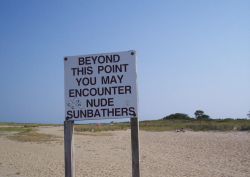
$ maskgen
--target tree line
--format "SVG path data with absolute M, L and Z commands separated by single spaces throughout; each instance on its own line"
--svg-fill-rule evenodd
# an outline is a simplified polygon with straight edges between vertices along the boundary
M 180 119 L 184 120 L 182 119 L 186 120 L 190 119 L 205 120 L 209 120 L 210 118 L 210 116 L 206 114 L 205 113 L 203 110 L 197 110 L 194 112 L 194 116 L 196 117 L 193 118 L 188 116 L 187 114 L 181 113 L 170 114 L 170 115 L 164 117 L 163 120 L 168 119 Z
M 194 113 L 194 117 L 190 117 L 189 115 L 182 113 L 177 113 L 171 114 L 167 116 L 164 117 L 163 120 L 170 119 L 177 119 L 188 120 L 192 119 L 193 121 L 193 119 L 200 120 L 209 120 L 211 119 L 209 115 L 205 114 L 206 113 L 202 110 L 196 110 Z M 248 118 L 250 118 L 250 110 L 249 113 L 247 115 Z

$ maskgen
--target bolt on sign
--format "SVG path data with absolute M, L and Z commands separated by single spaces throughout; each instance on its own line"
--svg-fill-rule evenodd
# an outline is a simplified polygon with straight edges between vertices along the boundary
M 65 89 L 65 116 L 66 120 L 75 120 L 98 119 L 111 119 L 137 117 L 137 84 L 136 61 L 136 51 L 126 51 L 124 52 L 106 53 L 75 56 L 69 56 L 64 58 L 64 67 Z

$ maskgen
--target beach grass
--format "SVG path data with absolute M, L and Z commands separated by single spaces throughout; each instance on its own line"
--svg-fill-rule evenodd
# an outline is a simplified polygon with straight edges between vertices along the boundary
M 182 128 L 186 130 L 197 131 L 250 131 L 250 120 L 246 119 L 210 119 L 206 120 L 186 119 L 185 120 L 179 119 L 167 119 L 163 120 L 139 121 L 140 130 L 149 131 L 158 131 L 156 132 L 165 131 L 174 131 Z M 59 124 L 27 124 L 5 123 L 0 123 L 0 132 L 17 132 L 18 139 L 26 141 L 32 140 L 37 141 L 34 139 L 39 138 L 48 140 L 52 138 L 47 135 L 41 135 L 35 131 L 36 128 L 42 126 L 63 126 Z M 97 124 L 75 124 L 74 128 L 76 132 L 99 132 L 106 131 L 125 130 L 130 129 L 130 122 L 124 122 L 121 123 L 117 122 L 111 122 L 113 123 Z
M 160 120 L 144 121 L 140 121 L 139 125 L 141 130 L 150 131 L 158 131 L 156 132 L 165 131 L 174 131 L 182 128 L 186 130 L 197 131 L 250 131 L 250 120 L 242 119 L 238 120 L 230 119 L 221 119 L 201 120 L 191 119 L 189 120 Z M 75 131 L 78 132 L 94 132 L 107 131 L 122 130 L 126 130 L 130 128 L 130 125 L 127 121 L 126 123 L 122 123 L 102 124 L 91 124 L 75 125 Z
M 0 132 L 18 132 L 16 133 L 24 132 L 28 132 L 32 130 L 32 128 L 31 127 L 17 126 L 10 126 L 8 127 L 0 127 Z
M 9 139 L 22 142 L 46 142 L 53 141 L 57 138 L 53 135 L 46 134 L 42 133 L 39 133 L 33 130 L 32 131 L 26 132 L 17 133 L 17 134 L 10 136 L 8 136 Z
M 130 128 L 130 124 L 128 123 L 117 123 L 113 124 L 89 124 L 75 125 L 74 130 L 77 132 L 94 132 L 109 131 L 122 130 L 126 130 Z
M 5 136 L 6 134 L 8 139 L 23 142 L 45 142 L 52 141 L 56 139 L 56 137 L 52 135 L 42 133 L 38 133 L 36 128 L 42 125 L 38 124 L 25 124 L 7 123 L 1 123 L 0 126 L 0 132 L 2 132 Z M 46 126 L 48 126 L 47 124 Z
M 155 131 L 169 131 L 183 128 L 183 129 L 195 131 L 249 131 L 250 129 L 250 120 L 235 120 L 231 119 L 229 120 L 223 119 L 199 120 L 192 119 L 188 120 L 168 120 L 148 121 L 144 121 L 140 123 L 140 127 L 142 130 Z

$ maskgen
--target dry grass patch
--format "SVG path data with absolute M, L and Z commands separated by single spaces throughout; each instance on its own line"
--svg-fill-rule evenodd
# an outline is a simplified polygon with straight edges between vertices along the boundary
M 7 136 L 8 139 L 23 142 L 47 142 L 54 141 L 58 139 L 58 137 L 53 135 L 41 133 L 38 133 L 36 128 L 40 126 L 39 125 L 33 124 L 11 124 L 8 125 L 0 124 L 0 135 L 1 135 Z
M 0 132 L 28 132 L 32 130 L 32 128 L 31 127 L 17 126 L 3 126 L 5 127 L 0 127 Z
M 110 132 L 77 132 L 74 134 L 78 135 L 93 136 L 110 136 L 114 135 Z
M 22 142 L 45 142 L 56 141 L 58 137 L 57 136 L 41 133 L 36 132 L 36 130 L 32 129 L 28 131 L 23 131 L 7 137 L 9 138 L 9 139 Z
M 88 124 L 76 125 L 74 126 L 74 130 L 77 132 L 100 132 L 111 131 L 122 130 L 126 130 L 130 128 L 130 124 L 128 123 L 116 123 L 114 124 Z

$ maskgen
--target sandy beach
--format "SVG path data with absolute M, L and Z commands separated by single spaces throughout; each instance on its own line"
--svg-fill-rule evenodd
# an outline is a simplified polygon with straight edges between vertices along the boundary
M 188 131 L 184 133 L 170 132 L 152 132 L 140 131 L 141 161 L 141 176 L 144 177 L 246 177 L 250 176 L 250 132 L 196 132 Z M 60 177 L 64 176 L 64 156 L 63 133 L 63 127 L 39 127 L 37 132 L 45 133 L 57 136 L 53 141 L 41 142 L 22 142 L 11 140 L 7 138 L 8 134 L 1 134 L 0 139 L 0 177 Z M 96 133 L 75 133 L 75 159 L 76 177 L 131 177 L 131 157 L 130 130 L 125 131 L 115 131 Z

